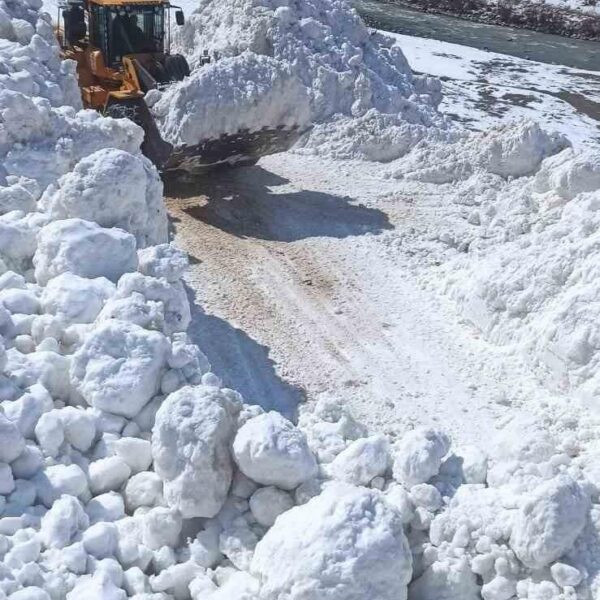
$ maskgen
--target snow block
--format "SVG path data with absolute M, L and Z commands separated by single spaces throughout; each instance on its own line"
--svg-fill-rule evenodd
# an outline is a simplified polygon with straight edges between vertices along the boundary
M 251 565 L 251 572 L 262 581 L 261 597 L 265 600 L 324 600 L 363 600 L 370 598 L 381 600 L 406 600 L 408 583 L 412 574 L 412 557 L 404 532 L 400 515 L 387 504 L 379 492 L 338 483 L 333 483 L 325 491 L 305 504 L 294 508 L 279 516 L 274 525 L 257 545 Z
M 522 505 L 515 520 L 509 544 L 519 559 L 527 566 L 533 569 L 542 569 L 565 554 L 573 545 L 585 525 L 590 506 L 590 499 L 578 484 L 567 475 L 560 475 L 555 478 L 538 486 Z
M 123 230 L 103 228 L 94 223 L 80 219 L 68 219 L 48 224 L 40 230 L 38 237 L 38 246 L 33 259 L 36 281 L 42 285 L 46 285 L 50 279 L 67 271 L 86 278 L 105 277 L 115 283 L 124 272 L 135 271 L 137 266 L 136 242 L 134 237 Z
M 70 372 L 71 380 L 74 386 L 81 394 L 88 404 L 104 411 L 131 418 L 135 416 L 158 391 L 161 376 L 170 352 L 170 343 L 160 332 L 149 331 L 131 323 L 116 321 L 108 321 L 97 326 L 87 338 L 82 346 L 73 356 Z
M 235 431 L 235 409 L 226 396 L 217 387 L 201 386 L 187 386 L 169 395 L 158 410 L 153 430 L 152 449 L 155 471 L 163 479 L 165 499 L 169 506 L 178 509 L 185 518 L 215 516 L 223 506 L 232 480 L 233 471 L 229 448 Z
M 241 471 L 251 479 L 264 485 L 273 485 L 289 491 L 317 474 L 317 461 L 308 446 L 305 435 L 290 422 L 278 413 L 270 412 L 249 419 L 239 430 L 233 444 L 233 455 Z

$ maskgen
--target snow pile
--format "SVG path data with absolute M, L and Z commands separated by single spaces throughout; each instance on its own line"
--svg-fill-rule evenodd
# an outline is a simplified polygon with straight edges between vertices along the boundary
M 445 433 L 435 430 L 415 430 L 397 439 L 369 434 L 341 405 L 325 400 L 302 407 L 297 426 L 278 414 L 245 404 L 239 394 L 223 387 L 198 347 L 187 338 L 190 310 L 181 279 L 188 259 L 168 242 L 160 182 L 152 166 L 139 154 L 140 130 L 136 126 L 53 104 L 48 98 L 0 89 L 3 170 L 0 198 L 6 210 L 0 219 L 0 598 L 46 600 L 214 600 L 240 598 L 268 600 L 440 598 L 506 600 L 516 595 L 529 598 L 592 597 L 600 592 L 598 552 L 600 479 L 591 467 L 598 458 L 593 434 L 570 420 L 537 421 L 506 430 L 489 455 L 477 448 L 453 448 Z M 595 206 L 581 175 L 595 179 L 595 163 L 567 157 L 559 180 L 542 168 L 530 183 L 548 200 L 549 215 L 566 206 L 564 197 L 577 193 Z M 556 141 L 523 127 L 525 142 L 511 137 L 489 147 L 480 165 L 506 164 L 508 171 L 471 175 L 501 179 L 525 159 L 539 162 Z M 10 59 L 38 39 L 30 32 L 45 25 L 28 3 L 0 12 L 7 42 L 0 49 Z M 30 67 L 60 70 L 51 41 L 48 63 L 40 53 Z M 563 193 L 560 203 L 541 190 L 549 182 Z M 374 87 L 380 101 L 394 103 L 392 91 Z M 356 19 L 340 9 L 331 26 Z M 378 63 L 366 44 L 365 63 Z M 319 31 L 312 20 L 302 30 Z M 74 84 L 65 74 L 64 90 Z
M 2 65 L 0 72 L 0 183 L 3 187 L 0 193 L 0 213 L 5 214 L 13 210 L 31 211 L 47 185 L 73 169 L 80 159 L 102 148 L 111 147 L 137 154 L 144 133 L 131 122 L 103 118 L 94 111 L 76 112 L 82 107 L 75 76 L 75 63 L 61 62 L 49 16 L 37 14 L 42 2 L 33 0 L 29 2 L 3 2 L 0 6 L 0 30 Z
M 393 163 L 389 171 L 391 176 L 405 179 L 424 189 L 437 189 L 443 198 L 451 197 L 464 219 L 455 233 L 449 232 L 444 238 L 451 247 L 457 248 L 462 237 L 467 254 L 459 253 L 444 268 L 447 286 L 465 317 L 479 327 L 490 340 L 519 348 L 540 376 L 565 390 L 576 390 L 582 397 L 595 398 L 600 390 L 600 332 L 597 321 L 600 292 L 597 266 L 600 260 L 597 239 L 599 222 L 600 156 L 595 148 L 577 151 L 566 145 L 563 138 L 544 133 L 537 124 L 522 122 L 513 126 L 496 128 L 481 136 L 473 134 L 460 143 L 422 145 L 411 154 Z
M 305 126 L 309 120 L 308 96 L 305 88 L 283 63 L 267 56 L 260 56 L 247 52 L 238 57 L 227 58 L 199 69 L 182 82 L 168 88 L 152 106 L 153 113 L 158 119 L 162 135 L 174 145 L 193 145 L 206 138 L 216 138 L 225 133 L 235 133 L 241 129 L 259 130 L 265 126 Z
M 283 597 L 301 597 L 310 600 L 318 600 L 325 597 L 335 600 L 360 600 L 366 596 L 386 600 L 406 600 L 407 586 L 412 574 L 412 559 L 401 516 L 378 491 L 335 483 L 307 503 L 285 512 L 258 544 L 251 565 L 251 570 L 262 582 L 261 597 L 267 600 L 276 600 Z
M 170 88 L 153 105 L 162 133 L 170 142 L 191 144 L 221 131 L 232 132 L 240 128 L 313 123 L 319 124 L 303 143 L 304 152 L 333 154 L 339 156 L 362 156 L 377 160 L 389 160 L 403 154 L 434 125 L 440 126 L 445 123 L 435 109 L 441 98 L 439 82 L 433 78 L 413 76 L 399 46 L 393 39 L 369 30 L 344 0 L 312 0 L 300 3 L 265 0 L 228 0 L 224 2 L 205 0 L 182 27 L 175 30 L 175 49 L 187 57 L 193 71 L 191 78 Z M 216 61 L 206 67 L 202 63 L 205 50 Z M 362 141 L 353 145 L 354 130 L 361 130 Z M 382 140 L 378 133 L 393 128 Z M 339 121 L 335 124 L 327 124 L 333 117 Z
M 388 176 L 437 184 L 450 183 L 466 179 L 478 172 L 484 172 L 504 178 L 531 175 L 537 171 L 543 159 L 556 153 L 569 145 L 568 140 L 561 135 L 544 131 L 535 121 L 521 121 L 495 127 L 482 134 L 478 133 L 465 134 L 450 143 L 423 142 L 404 158 L 394 163 Z

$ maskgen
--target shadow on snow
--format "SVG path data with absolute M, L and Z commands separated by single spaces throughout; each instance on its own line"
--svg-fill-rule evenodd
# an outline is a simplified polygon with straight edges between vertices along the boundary
M 281 379 L 275 371 L 275 363 L 269 356 L 270 348 L 260 344 L 247 335 L 244 331 L 233 326 L 225 320 L 209 314 L 196 302 L 193 290 L 186 286 L 192 312 L 192 322 L 188 330 L 192 342 L 196 343 L 207 357 L 215 374 L 221 378 L 225 386 L 240 392 L 247 403 L 260 405 L 266 410 L 275 410 L 295 421 L 298 404 L 306 399 L 304 390 Z
M 342 238 L 367 234 L 377 234 L 392 228 L 386 214 L 379 210 L 354 203 L 350 197 L 292 188 L 287 180 L 257 166 L 243 168 L 218 170 L 206 177 L 193 180 L 187 178 L 167 179 L 165 183 L 165 195 L 186 199 L 201 197 L 201 202 L 182 209 L 189 215 L 232 235 L 274 241 L 289 242 L 312 237 Z

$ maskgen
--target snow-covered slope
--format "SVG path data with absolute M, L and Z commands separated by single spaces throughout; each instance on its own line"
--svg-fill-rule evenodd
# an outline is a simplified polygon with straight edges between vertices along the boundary
M 38 0 L 0 2 L 0 259 L 0 557 L 0 596 L 16 600 L 171 600 L 259 599 L 264 600 L 385 600 L 451 598 L 574 597 L 575 587 L 590 598 L 598 593 L 596 555 L 598 490 L 593 468 L 593 439 L 571 421 L 547 418 L 542 410 L 531 423 L 517 422 L 489 449 L 454 448 L 444 432 L 418 428 L 394 441 L 383 435 L 369 435 L 341 403 L 325 400 L 301 407 L 296 426 L 278 413 L 245 404 L 239 393 L 223 387 L 202 353 L 186 336 L 192 315 L 181 278 L 187 262 L 184 254 L 168 242 L 160 176 L 139 151 L 142 133 L 138 126 L 81 110 L 71 64 L 60 64 L 49 21 L 38 14 Z M 594 182 L 594 162 L 567 155 L 543 160 L 567 144 L 529 124 L 490 133 L 485 139 L 446 132 L 433 109 L 436 84 L 419 84 L 409 75 L 394 42 L 364 38 L 365 30 L 345 4 L 313 0 L 309 7 L 320 18 L 302 17 L 292 29 L 301 52 L 289 58 L 287 67 L 308 90 L 311 110 L 323 119 L 339 111 L 345 115 L 339 140 L 351 139 L 353 118 L 362 133 L 361 119 L 395 118 L 399 128 L 418 126 L 433 136 L 418 143 L 418 154 L 407 155 L 409 144 L 400 145 L 389 175 L 419 182 L 477 181 L 488 176 L 507 194 L 513 177 L 532 175 L 538 194 L 560 189 L 564 200 L 587 198 L 585 219 L 596 204 L 581 182 Z M 323 24 L 329 13 L 356 25 L 335 35 L 333 49 L 324 49 Z M 257 22 L 277 25 L 294 11 L 290 2 L 266 17 L 256 10 Z M 324 55 L 341 67 L 326 74 Z M 317 82 L 331 81 L 319 97 Z
M 407 4 L 419 10 L 453 15 L 480 22 L 534 30 L 552 34 L 595 40 L 600 39 L 600 14 L 594 0 L 408 0 Z
M 414 141 L 430 134 L 433 129 L 446 126 L 435 108 L 440 99 L 440 86 L 437 79 L 413 76 L 399 45 L 390 38 L 369 30 L 355 12 L 342 1 L 333 1 L 324 9 L 321 0 L 285 4 L 264 0 L 258 3 L 247 0 L 224 2 L 203 0 L 182 27 L 174 29 L 174 49 L 187 57 L 193 71 L 191 78 L 151 98 L 152 108 L 164 136 L 171 141 L 193 143 L 204 137 L 213 137 L 218 131 L 233 132 L 242 127 L 253 129 L 264 126 L 317 124 L 313 144 L 321 144 L 321 135 L 328 137 L 332 127 L 346 129 L 351 119 L 353 128 L 363 130 L 363 152 L 375 154 L 377 145 L 395 157 L 407 150 Z M 209 66 L 201 65 L 205 51 L 214 60 Z M 391 132 L 381 141 L 378 136 L 386 127 Z M 322 135 L 320 123 L 329 123 Z

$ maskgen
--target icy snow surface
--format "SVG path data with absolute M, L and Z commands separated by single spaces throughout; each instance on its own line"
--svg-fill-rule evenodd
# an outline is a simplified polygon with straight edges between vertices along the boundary
M 15 600 L 271 600 L 534 599 L 593 599 L 600 593 L 598 533 L 600 529 L 597 423 L 554 404 L 532 406 L 528 421 L 517 410 L 485 448 L 453 444 L 441 421 L 435 429 L 413 427 L 408 413 L 405 430 L 368 433 L 347 408 L 361 383 L 355 379 L 342 388 L 343 398 L 320 397 L 299 407 L 297 422 L 252 404 L 224 385 L 187 333 L 192 315 L 182 280 L 188 257 L 168 242 L 161 179 L 139 151 L 141 132 L 137 126 L 81 110 L 71 64 L 60 64 L 49 21 L 38 15 L 39 0 L 0 0 L 0 335 L 0 597 Z M 463 312 L 487 337 L 526 352 L 536 372 L 553 372 L 566 390 L 583 391 L 597 399 L 600 355 L 595 308 L 598 160 L 594 150 L 575 152 L 564 139 L 527 122 L 493 129 L 482 136 L 450 130 L 434 108 L 440 97 L 437 82 L 411 76 L 398 44 L 379 34 L 372 35 L 342 1 L 314 0 L 301 4 L 204 3 L 178 41 L 193 56 L 198 30 L 208 49 L 226 56 L 223 63 L 197 70 L 189 83 L 225 82 L 224 70 L 258 75 L 245 97 L 234 87 L 217 112 L 264 100 L 260 113 L 278 120 L 292 97 L 307 97 L 294 108 L 320 124 L 290 160 L 337 165 L 330 156 L 371 158 L 374 184 L 426 197 L 447 229 L 426 240 L 406 239 L 421 260 L 417 274 L 424 288 L 444 286 Z M 209 119 L 196 105 L 173 101 L 173 108 Z M 428 390 L 449 391 L 439 374 L 431 373 Z M 381 261 L 403 249 L 390 243 L 379 249 Z M 383 269 L 372 273 L 372 286 L 386 286 Z M 429 410 L 448 410 L 449 402 Z M 206 348 L 223 342 L 215 336 Z

